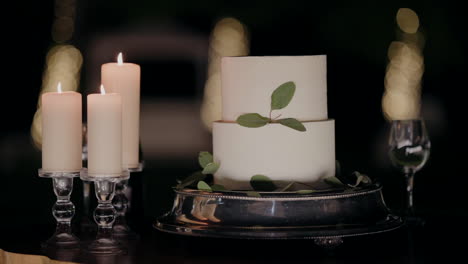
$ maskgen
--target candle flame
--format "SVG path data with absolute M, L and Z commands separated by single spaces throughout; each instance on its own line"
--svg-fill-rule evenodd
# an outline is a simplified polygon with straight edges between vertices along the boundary
M 61 82 L 58 82 L 57 89 L 58 93 L 62 93 L 62 87 Z
M 104 87 L 101 83 L 100 90 L 100 91 L 102 95 L 106 94 L 106 92 Z
M 117 62 L 118 60 L 118 65 L 123 65 L 123 62 L 122 53 L 121 51 L 118 55 Z

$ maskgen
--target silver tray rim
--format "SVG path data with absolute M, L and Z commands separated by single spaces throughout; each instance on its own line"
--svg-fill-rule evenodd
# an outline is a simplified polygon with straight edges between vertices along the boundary
M 374 222 L 357 224 L 320 224 L 277 226 L 262 225 L 258 226 L 238 225 L 225 225 L 213 223 L 209 223 L 202 225 L 194 223 L 180 222 L 174 216 L 174 208 L 170 211 L 154 220 L 153 227 L 159 231 L 181 235 L 204 237 L 231 238 L 246 239 L 318 239 L 339 238 L 363 235 L 380 233 L 393 230 L 403 226 L 403 219 L 389 211 L 378 220 Z M 345 199 L 377 193 L 381 193 L 382 185 L 378 183 L 374 183 L 360 187 L 352 188 L 335 189 L 324 192 L 322 191 L 309 194 L 298 194 L 294 192 L 258 192 L 263 196 L 259 197 L 248 196 L 246 191 L 235 191 L 209 192 L 192 189 L 173 189 L 177 196 L 175 201 L 176 203 L 177 197 L 198 197 L 212 199 L 222 199 L 231 200 L 239 202 L 269 202 L 273 201 L 284 202 L 305 202 L 326 201 L 334 199 Z M 381 205 L 386 207 L 384 203 Z
M 298 194 L 295 192 L 266 192 L 256 191 L 262 196 L 260 197 L 247 196 L 247 191 L 216 191 L 210 192 L 187 188 L 181 189 L 174 189 L 175 193 L 186 196 L 197 196 L 209 198 L 219 198 L 239 200 L 272 200 L 272 199 L 280 201 L 320 200 L 329 199 L 346 198 L 378 192 L 382 190 L 382 185 L 378 183 L 374 183 L 365 186 L 346 189 L 319 190 L 316 192 L 309 194 Z
M 382 233 L 398 229 L 403 226 L 404 222 L 399 216 L 390 213 L 385 220 L 365 226 L 345 227 L 347 226 L 305 226 L 274 228 L 276 227 L 262 227 L 256 228 L 238 227 L 202 226 L 182 224 L 175 223 L 169 219 L 167 214 L 157 218 L 153 225 L 154 228 L 162 232 L 180 235 L 190 236 L 220 238 L 243 239 L 261 239 L 265 240 L 286 239 L 327 239 L 352 237 Z

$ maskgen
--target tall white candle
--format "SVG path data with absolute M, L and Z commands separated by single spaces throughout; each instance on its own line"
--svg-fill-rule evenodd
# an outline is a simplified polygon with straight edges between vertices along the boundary
M 41 97 L 42 131 L 42 170 L 45 172 L 71 172 L 80 171 L 82 167 L 82 98 L 80 93 L 70 91 L 62 92 L 61 85 L 59 82 L 56 92 L 52 92 L 44 93 Z
M 122 104 L 121 95 L 116 93 L 106 93 L 103 86 L 101 84 L 101 94 L 90 94 L 87 98 L 87 133 L 88 147 L 88 174 L 92 176 L 119 176 L 122 172 Z
M 123 63 L 121 52 L 118 57 L 118 63 L 107 63 L 102 65 L 101 70 L 101 80 L 103 84 L 109 92 L 118 93 L 122 95 L 122 109 L 123 113 L 122 118 L 122 160 L 124 168 L 137 168 L 139 164 L 139 129 L 140 107 L 140 66 L 133 63 Z

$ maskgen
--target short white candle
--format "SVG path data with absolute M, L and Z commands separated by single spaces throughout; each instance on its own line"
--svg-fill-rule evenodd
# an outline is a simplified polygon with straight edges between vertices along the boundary
M 82 167 L 82 98 L 80 93 L 70 91 L 62 92 L 60 82 L 57 87 L 58 92 L 52 92 L 44 93 L 41 97 L 42 131 L 42 170 L 45 172 L 73 172 L 80 171 Z
M 123 127 L 122 132 L 122 160 L 124 168 L 137 168 L 139 164 L 139 129 L 140 107 L 140 66 L 133 63 L 123 63 L 122 54 L 121 52 L 118 57 L 118 63 L 107 63 L 102 65 L 101 70 L 101 79 L 102 83 L 109 92 L 118 93 L 122 95 L 122 110 L 123 114 L 122 119 L 122 123 Z
M 101 94 L 91 94 L 87 96 L 87 122 L 88 158 L 88 174 L 92 176 L 119 176 L 122 172 L 122 104 L 121 95 L 116 93 L 106 93 L 104 88 L 101 84 Z

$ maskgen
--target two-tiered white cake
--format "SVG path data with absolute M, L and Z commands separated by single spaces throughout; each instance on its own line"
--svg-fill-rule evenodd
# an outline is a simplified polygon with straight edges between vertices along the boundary
M 325 54 L 317 56 L 284 56 L 262 57 L 223 57 L 221 69 L 222 85 L 222 121 L 215 122 L 213 128 L 213 148 L 214 160 L 220 164 L 219 170 L 214 174 L 214 183 L 224 185 L 227 189 L 240 190 L 251 189 L 249 182 L 252 176 L 259 174 L 265 175 L 274 181 L 280 181 L 289 182 L 293 181 L 313 184 L 327 177 L 335 176 L 335 148 L 334 119 L 328 119 L 327 108 L 327 89 L 326 58 Z M 302 122 L 307 131 L 302 132 L 289 128 L 277 123 L 271 123 L 262 127 L 254 128 L 245 127 L 236 123 L 236 119 L 241 115 L 247 113 L 258 113 L 264 117 L 281 115 L 281 118 L 295 118 Z M 294 98 L 286 108 L 270 112 L 271 94 L 280 84 L 293 81 L 296 87 Z

